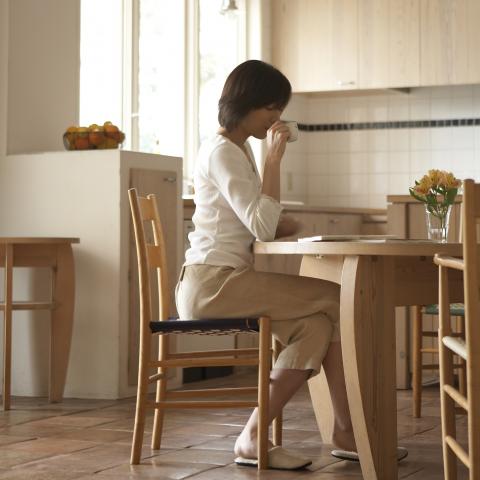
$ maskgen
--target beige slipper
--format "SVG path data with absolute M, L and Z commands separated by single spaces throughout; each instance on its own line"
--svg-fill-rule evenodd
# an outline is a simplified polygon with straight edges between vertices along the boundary
M 270 469 L 289 470 L 296 470 L 304 468 L 312 464 L 312 460 L 289 451 L 280 446 L 275 446 L 268 451 L 268 465 Z M 241 457 L 237 457 L 235 460 L 236 465 L 258 467 L 258 460 Z
M 359 458 L 358 453 L 353 451 L 339 450 L 332 450 L 331 455 L 337 458 L 344 460 L 359 462 Z M 403 447 L 397 447 L 397 460 L 400 461 L 408 456 L 408 450 Z

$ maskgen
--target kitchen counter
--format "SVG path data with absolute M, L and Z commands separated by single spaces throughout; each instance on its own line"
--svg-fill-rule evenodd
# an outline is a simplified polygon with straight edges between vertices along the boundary
M 420 202 L 410 195 L 388 195 L 387 198 L 387 203 L 417 203 L 421 203 Z M 461 203 L 462 199 L 462 195 L 457 195 L 455 199 L 455 203 Z
M 387 212 L 386 209 L 357 208 L 349 207 L 330 207 L 306 205 L 286 203 L 281 202 L 285 210 L 289 212 L 301 212 L 322 213 L 345 214 L 361 214 L 371 216 L 386 216 Z M 183 198 L 184 209 L 193 209 L 196 207 L 192 198 Z

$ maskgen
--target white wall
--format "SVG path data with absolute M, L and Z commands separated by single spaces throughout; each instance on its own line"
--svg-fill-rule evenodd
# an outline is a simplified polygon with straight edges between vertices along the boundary
M 80 25 L 80 0 L 9 0 L 8 5 L 8 91 L 7 154 L 63 150 L 62 134 L 69 125 L 76 124 L 78 120 Z M 1 64 L 5 69 L 5 58 Z M 1 22 L 6 22 L 3 14 Z M 5 36 L 3 28 L 0 35 Z
M 450 169 L 459 178 L 474 178 L 480 181 L 480 126 L 451 127 L 372 129 L 348 131 L 302 132 L 299 141 L 288 148 L 283 167 L 282 182 L 283 198 L 305 201 L 312 205 L 386 208 L 386 194 L 408 194 L 408 188 L 430 168 Z M 480 117 L 480 85 L 422 88 L 412 89 L 409 94 L 385 91 L 374 95 L 311 98 L 296 96 L 283 117 L 295 118 L 305 124 L 328 124 L 354 122 L 367 122 L 456 119 Z
M 7 114 L 7 69 L 8 47 L 8 0 L 0 0 L 0 163 L 6 152 L 6 136 Z
M 80 243 L 73 245 L 75 265 L 75 309 L 71 351 L 65 391 L 65 398 L 118 398 L 133 395 L 135 390 L 128 385 L 127 377 L 129 330 L 129 285 L 128 280 L 130 237 L 130 216 L 127 193 L 130 179 L 130 169 L 175 171 L 177 179 L 182 177 L 182 162 L 180 158 L 118 150 L 98 150 L 94 151 L 60 152 L 7 156 L 3 161 L 0 172 L 0 236 L 48 236 L 80 237 Z M 46 395 L 48 382 L 49 314 L 45 312 L 20 312 L 13 314 L 12 381 L 12 395 Z M 46 269 L 14 269 L 14 300 L 49 300 L 50 272 Z M 177 205 L 172 205 L 177 215 L 177 244 L 181 245 L 181 182 L 177 186 Z M 0 277 L 0 292 L 3 287 L 3 277 Z M 180 248 L 176 264 L 180 264 Z M 2 341 L 2 333 L 0 329 L 0 346 Z M 0 370 L 3 363 L 0 357 Z

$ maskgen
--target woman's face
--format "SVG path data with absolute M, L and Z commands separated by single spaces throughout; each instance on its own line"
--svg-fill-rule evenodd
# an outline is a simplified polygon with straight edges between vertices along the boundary
M 268 129 L 277 121 L 279 120 L 283 110 L 278 109 L 278 107 L 272 105 L 252 110 L 240 121 L 239 126 L 248 136 L 252 136 L 259 139 L 263 139 L 266 137 Z

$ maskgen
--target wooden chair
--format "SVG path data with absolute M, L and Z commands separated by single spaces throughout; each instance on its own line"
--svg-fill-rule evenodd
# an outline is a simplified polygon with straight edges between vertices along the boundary
M 131 465 L 140 463 L 146 412 L 149 408 L 155 410 L 151 449 L 160 449 L 164 415 L 165 409 L 210 408 L 237 408 L 258 407 L 258 469 L 268 469 L 268 415 L 269 379 L 272 355 L 270 317 L 191 320 L 170 319 L 168 310 L 170 303 L 165 245 L 163 233 L 155 196 L 139 197 L 135 189 L 129 189 L 129 196 L 135 234 L 139 275 L 140 303 L 140 343 L 137 399 L 134 431 L 131 454 Z M 168 369 L 180 367 L 241 366 L 258 365 L 258 384 L 252 387 L 167 391 Z M 259 334 L 259 348 L 171 353 L 168 347 L 168 334 L 207 334 L 212 335 L 235 334 L 241 332 L 251 332 Z M 152 319 L 152 283 L 157 283 L 159 304 L 159 319 Z M 275 445 L 281 444 L 281 418 L 276 418 L 273 427 L 273 440 Z M 158 360 L 151 358 L 151 337 L 158 337 L 159 347 Z M 148 221 L 153 231 L 154 244 L 147 243 L 145 225 Z M 156 383 L 156 397 L 154 401 L 148 399 L 148 388 L 151 383 Z M 239 400 L 239 396 L 257 393 L 257 401 Z M 199 400 L 214 396 L 233 397 L 233 400 Z M 274 341 L 273 355 L 278 355 L 279 345 Z M 151 271 L 156 271 L 156 282 L 151 282 Z M 151 369 L 157 370 L 152 374 Z
M 438 316 L 439 312 L 437 304 L 422 306 L 418 305 L 414 308 L 415 312 L 413 318 L 413 334 L 412 357 L 412 398 L 413 416 L 417 418 L 421 417 L 422 386 L 423 374 L 423 370 L 435 370 L 439 369 L 439 363 L 433 363 L 423 364 L 423 354 L 438 354 L 438 350 L 437 346 L 424 346 L 423 338 L 438 338 L 438 330 L 423 330 L 423 314 Z M 454 303 L 450 305 L 450 313 L 456 320 L 456 332 L 451 334 L 463 338 L 465 334 L 464 317 L 464 305 L 460 303 Z M 461 357 L 453 367 L 457 370 L 460 393 L 465 394 L 466 382 L 465 362 Z
M 439 336 L 442 437 L 445 479 L 453 480 L 457 479 L 457 456 L 469 470 L 469 480 L 480 480 L 480 310 L 480 284 L 479 233 L 480 211 L 480 184 L 475 184 L 473 180 L 464 180 L 464 186 L 462 220 L 463 258 L 459 259 L 436 254 L 434 261 L 439 267 Z M 450 320 L 448 281 L 449 268 L 463 271 L 465 312 L 465 340 L 452 336 Z M 455 404 L 457 404 L 467 412 L 468 420 L 468 450 L 464 449 L 456 439 Z M 464 396 L 455 388 L 453 380 L 453 359 L 454 353 L 466 361 L 467 391 Z

